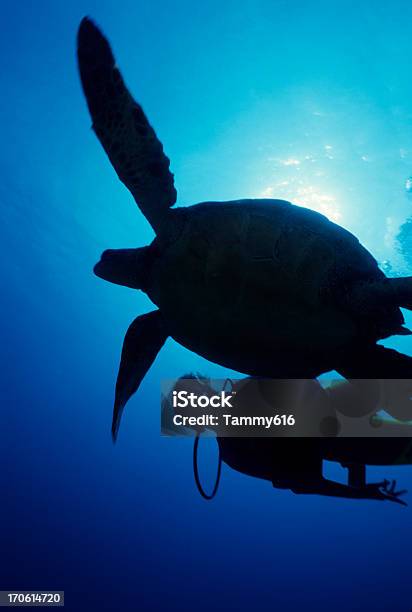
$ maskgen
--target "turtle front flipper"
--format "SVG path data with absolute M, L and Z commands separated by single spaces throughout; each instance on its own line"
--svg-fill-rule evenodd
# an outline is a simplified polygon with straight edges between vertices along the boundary
M 156 232 L 167 211 L 176 201 L 176 193 L 173 176 L 169 169 L 169 160 L 163 151 L 163 147 L 149 123 L 141 107 L 133 98 L 126 87 L 122 77 L 115 64 L 115 60 L 108 41 L 90 19 L 84 18 L 79 27 L 77 52 L 81 81 L 93 123 L 93 128 L 120 179 L 131 192 L 141 210 Z
M 124 339 L 119 370 L 116 385 L 114 409 L 113 413 L 112 430 L 113 441 L 116 440 L 122 413 L 127 402 L 139 387 L 141 382 L 154 361 L 159 351 L 168 337 L 160 311 L 157 310 L 138 317 L 132 322 L 128 329 Z

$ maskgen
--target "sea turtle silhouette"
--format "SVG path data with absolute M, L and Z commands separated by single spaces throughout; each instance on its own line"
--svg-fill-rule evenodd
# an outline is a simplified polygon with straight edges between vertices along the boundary
M 105 251 L 94 269 L 97 275 L 108 281 L 144 291 L 158 309 L 138 317 L 130 325 L 125 337 L 116 388 L 112 433 L 116 437 L 123 408 L 142 380 L 168 336 L 192 351 L 214 362 L 246 374 L 270 377 L 310 378 L 334 369 L 349 378 L 411 377 L 412 359 L 376 344 L 380 340 L 394 334 L 408 334 L 399 306 L 412 309 L 412 278 L 386 278 L 371 255 L 352 234 L 320 214 L 281 200 L 266 199 L 203 203 L 188 207 L 172 208 L 176 201 L 176 192 L 168 158 L 141 108 L 127 90 L 107 40 L 90 19 L 84 18 L 78 31 L 78 57 L 81 80 L 93 123 L 93 128 L 120 179 L 130 191 L 157 236 L 147 247 Z

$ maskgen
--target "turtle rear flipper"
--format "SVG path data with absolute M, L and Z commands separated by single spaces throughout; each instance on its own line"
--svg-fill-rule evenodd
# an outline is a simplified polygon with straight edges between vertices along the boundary
M 131 192 L 141 210 L 156 232 L 166 212 L 176 201 L 176 193 L 173 176 L 169 169 L 169 160 L 163 151 L 163 147 L 149 123 L 141 107 L 133 98 L 126 87 L 122 77 L 115 64 L 115 60 L 108 41 L 90 19 L 84 18 L 79 26 L 77 52 L 81 81 L 93 123 L 93 128 L 120 179 Z
M 344 359 L 336 369 L 342 375 L 348 379 L 412 379 L 412 357 L 398 352 L 396 350 L 387 348 L 380 345 L 363 347 L 355 347 L 353 351 L 345 355 Z
M 115 399 L 113 414 L 112 431 L 113 440 L 116 440 L 123 409 L 130 398 L 138 389 L 144 377 L 154 361 L 159 351 L 168 337 L 160 311 L 157 310 L 138 317 L 132 322 L 128 329 L 124 339 L 118 375 L 116 384 Z
M 350 300 L 354 307 L 359 307 L 372 312 L 376 307 L 376 303 L 385 306 L 396 306 L 405 308 L 412 311 L 412 277 L 396 277 L 394 278 L 385 278 L 368 282 L 362 282 L 352 288 L 349 294 Z
M 368 383 L 379 382 L 384 385 L 384 389 L 398 388 L 398 393 L 396 397 L 392 392 L 390 396 L 391 401 L 384 406 L 385 410 L 394 418 L 404 421 L 412 419 L 412 403 L 410 399 L 412 386 L 412 357 L 379 345 L 375 345 L 370 347 L 358 348 L 351 353 L 346 355 L 344 359 L 336 369 L 340 374 L 351 381 L 365 397 L 365 414 L 370 414 L 376 411 L 376 401 L 374 410 L 368 409 L 373 406 L 377 389 L 372 384 L 368 393 Z M 352 407 L 348 401 L 346 409 L 343 405 L 337 409 L 344 414 L 354 416 Z
M 395 297 L 394 302 L 399 306 L 407 309 L 412 311 L 412 277 L 399 277 L 387 279 L 389 283 L 391 289 L 390 290 Z

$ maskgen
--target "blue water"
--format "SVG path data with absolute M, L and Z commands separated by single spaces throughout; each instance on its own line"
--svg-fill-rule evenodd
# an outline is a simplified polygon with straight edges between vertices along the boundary
M 123 334 L 132 318 L 152 308 L 145 295 L 99 281 L 90 271 L 104 248 L 148 245 L 153 233 L 111 168 L 93 133 L 77 75 L 74 41 L 77 26 L 83 14 L 91 14 L 108 34 L 127 82 L 147 112 L 171 159 L 181 205 L 205 200 L 263 196 L 287 198 L 319 210 L 357 234 L 380 262 L 389 262 L 394 273 L 411 273 L 396 248 L 396 232 L 412 211 L 404 186 L 412 170 L 411 4 L 407 2 L 295 2 L 276 0 L 187 2 L 99 1 L 1 3 L 1 140 L 0 153 L 1 269 L 1 405 L 1 499 L 0 588 L 5 589 L 65 589 L 67 610 L 304 610 L 411 610 L 412 602 L 410 583 L 411 510 L 395 504 L 298 496 L 225 469 L 217 499 L 204 503 L 195 489 L 191 469 L 191 441 L 159 437 L 159 382 L 192 370 L 223 378 L 226 372 L 168 341 L 125 413 L 117 445 L 113 446 L 110 435 L 113 390 Z M 370 478 L 396 477 L 402 487 L 412 488 L 412 467 L 370 469 Z M 206 441 L 203 459 L 213 472 L 215 459 L 213 441 Z M 404 338 L 386 343 L 412 355 L 412 341 Z

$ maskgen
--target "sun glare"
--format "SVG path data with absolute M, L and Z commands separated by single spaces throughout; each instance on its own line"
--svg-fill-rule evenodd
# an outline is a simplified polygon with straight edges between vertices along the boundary
M 268 179 L 265 187 L 254 196 L 260 198 L 274 198 L 288 200 L 295 204 L 308 208 L 325 215 L 332 221 L 338 222 L 342 221 L 342 213 L 336 197 L 319 184 L 313 184 L 310 177 L 319 179 L 319 183 L 324 182 L 325 170 L 318 167 L 318 162 L 324 160 L 328 163 L 335 158 L 333 152 L 334 148 L 331 144 L 324 144 L 318 156 L 304 155 L 297 157 L 273 158 L 267 158 L 267 162 L 275 165 L 277 174 L 280 172 L 287 176 L 282 180 L 274 182 Z
M 289 186 L 289 182 L 285 181 L 274 186 L 268 186 L 255 196 L 261 198 L 271 198 L 284 199 L 290 201 L 295 204 L 305 207 L 325 215 L 331 220 L 337 222 L 342 221 L 342 215 L 335 197 L 333 195 L 324 193 L 314 185 L 299 186 L 294 189 L 290 187 L 286 191 L 285 187 Z

